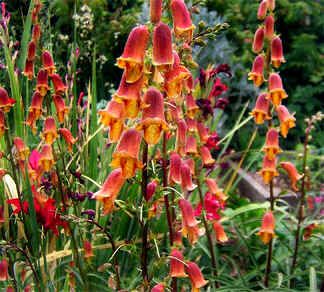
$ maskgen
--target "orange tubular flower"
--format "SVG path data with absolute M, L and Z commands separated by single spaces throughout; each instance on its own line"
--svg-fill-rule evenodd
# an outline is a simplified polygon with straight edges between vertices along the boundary
M 186 155 L 185 154 L 185 149 L 187 137 L 187 125 L 185 121 L 186 120 L 181 119 L 179 121 L 178 119 L 177 125 L 176 144 L 176 151 L 182 156 Z
M 4 134 L 6 129 L 7 129 L 5 123 L 5 116 L 3 112 L 1 110 L 0 113 L 0 137 L 4 135 L 2 134 Z
M 29 79 L 27 80 L 32 80 L 34 76 L 34 61 L 26 60 L 25 66 L 24 68 L 23 75 Z
M 40 24 L 35 24 L 33 27 L 32 34 L 32 38 L 35 43 L 37 43 L 39 41 L 41 34 L 41 29 Z
M 156 23 L 160 22 L 161 17 L 162 13 L 162 4 L 163 6 L 162 0 L 150 0 L 150 21 L 155 24 Z
M 197 120 L 195 119 L 186 118 L 186 122 L 188 129 L 189 132 L 195 134 L 197 131 Z
M 188 94 L 186 97 L 186 112 L 188 117 L 192 119 L 194 119 L 196 115 L 199 111 L 199 108 L 195 101 L 195 100 L 192 94 Z
M 168 70 L 172 67 L 174 60 L 172 48 L 172 40 L 171 31 L 168 25 L 163 23 L 159 23 L 154 29 L 153 36 L 153 55 L 152 64 L 157 67 L 158 71 L 164 71 Z
M 193 262 L 187 262 L 186 270 L 188 274 L 191 281 L 192 287 L 192 291 L 194 292 L 198 292 L 200 288 L 204 287 L 204 286 L 209 282 L 205 280 L 201 271 L 197 264 Z
M 263 166 L 260 172 L 259 172 L 262 177 L 265 184 L 269 184 L 274 177 L 279 175 L 279 174 L 276 168 L 276 159 L 271 160 L 270 161 L 266 155 L 263 160 Z
M 269 109 L 270 103 L 268 99 L 267 98 L 267 93 L 261 93 L 258 97 L 254 108 L 250 114 L 254 117 L 254 120 L 256 124 L 263 124 L 265 120 L 268 120 L 272 118 L 269 115 Z
M 279 74 L 275 73 L 271 73 L 269 79 L 269 85 L 268 90 L 269 88 L 269 93 L 268 97 L 272 102 L 275 107 L 279 106 L 281 104 L 281 100 L 287 98 L 288 96 L 283 88 L 283 86 L 281 78 Z
M 41 135 L 46 144 L 52 145 L 58 136 L 55 121 L 56 120 L 52 117 L 47 117 L 44 122 L 44 124 L 43 131 Z
M 181 163 L 181 158 L 179 154 L 175 152 L 172 152 L 170 156 L 170 160 L 169 179 L 169 184 L 171 184 L 171 185 L 175 183 L 180 184 L 181 182 Z
M 104 183 L 102 187 L 98 192 L 94 193 L 93 198 L 94 198 L 102 202 L 104 206 L 104 213 L 105 215 L 111 213 L 113 209 L 115 201 L 125 181 L 125 177 L 121 168 L 117 168 L 110 173 Z
M 163 97 L 161 93 L 155 87 L 150 87 L 145 94 L 143 98 L 144 107 L 140 124 L 136 128 L 144 131 L 144 139 L 148 145 L 154 145 L 158 143 L 161 135 L 161 131 L 168 131 L 168 126 L 165 120 L 164 113 L 164 108 Z
M 94 254 L 92 248 L 91 242 L 87 240 L 86 239 L 83 243 L 84 251 L 84 258 L 87 259 L 88 259 L 94 256 Z
M 171 11 L 173 19 L 173 25 L 175 34 L 177 38 L 181 38 L 185 40 L 185 41 L 189 43 L 192 41 L 193 33 L 195 27 L 192 23 L 190 14 L 183 0 L 172 0 L 171 3 Z
M 39 70 L 37 77 L 37 80 L 36 89 L 41 95 L 43 98 L 46 95 L 49 88 L 48 83 L 48 76 L 47 71 L 43 70 Z
M 29 108 L 29 113 L 32 114 L 34 119 L 37 120 L 39 119 L 42 113 L 43 96 L 37 91 L 35 91 L 32 97 L 31 104 Z
M 213 159 L 209 150 L 206 146 L 202 146 L 201 148 L 200 146 L 200 153 L 203 164 L 203 165 L 207 167 L 213 165 L 215 162 L 215 160 Z
M 140 95 L 143 84 L 143 78 L 141 78 L 135 82 L 131 83 L 127 83 L 126 80 L 126 74 L 125 72 L 122 76 L 119 87 L 117 91 L 113 96 L 113 99 L 120 103 L 124 103 L 126 113 L 126 117 L 131 118 L 136 118 L 138 114 L 139 110 L 140 102 Z
M 55 73 L 56 69 L 51 53 L 48 51 L 44 51 L 42 54 L 42 64 L 44 69 L 48 74 L 50 76 Z
M 130 33 L 127 40 L 122 56 L 117 59 L 117 66 L 120 68 L 125 70 L 126 83 L 134 83 L 142 77 L 144 68 L 144 58 L 147 45 L 149 37 L 149 33 L 148 29 L 145 25 L 141 25 L 134 28 Z
M 219 188 L 219 186 L 217 184 L 216 180 L 210 178 L 206 178 L 206 182 L 209 192 L 213 194 L 214 195 L 216 195 L 218 199 L 222 201 L 226 201 L 227 200 L 227 196 L 223 193 L 223 189 Z
M 66 128 L 60 128 L 59 131 L 59 133 L 63 138 L 67 144 L 69 153 L 70 152 L 72 152 L 72 148 L 75 143 L 77 142 L 77 138 L 75 138 L 73 137 L 71 131 Z
M 265 37 L 269 40 L 271 40 L 273 38 L 274 34 L 274 23 L 275 21 L 273 16 L 271 15 L 270 15 L 266 17 L 265 22 Z
M 9 279 L 8 268 L 8 263 L 6 259 L 2 259 L 0 262 L 0 281 L 7 281 Z
M 280 165 L 287 173 L 290 179 L 291 183 L 291 187 L 296 193 L 298 190 L 297 185 L 296 185 L 298 180 L 300 180 L 303 176 L 299 174 L 294 164 L 290 162 L 281 162 Z
M 266 17 L 267 11 L 267 2 L 268 1 L 264 0 L 260 2 L 257 14 L 257 18 L 260 20 L 262 20 Z
M 56 96 L 57 95 L 63 95 L 67 88 L 65 84 L 63 82 L 61 78 L 58 74 L 53 74 L 50 76 L 53 83 L 54 88 Z
M 45 144 L 42 148 L 40 154 L 39 163 L 43 171 L 48 172 L 50 171 L 55 162 L 54 163 L 54 158 L 51 145 Z
M 197 124 L 197 130 L 200 138 L 200 142 L 203 144 L 205 144 L 207 142 L 210 135 L 209 136 L 209 131 L 208 127 L 206 127 L 203 123 L 199 122 Z
M 130 178 L 134 176 L 136 169 L 144 167 L 142 163 L 138 158 L 140 147 L 142 136 L 137 130 L 133 129 L 129 129 L 123 133 L 114 153 L 113 153 L 111 165 L 114 168 L 121 168 L 124 178 Z
M 272 128 L 268 130 L 266 137 L 266 141 L 264 146 L 262 150 L 265 152 L 266 157 L 270 160 L 272 160 L 276 158 L 276 155 L 282 151 L 279 146 L 279 134 L 277 130 L 273 128 Z
M 185 150 L 186 154 L 191 155 L 197 155 L 198 153 L 197 146 L 197 142 L 195 136 L 189 135 L 191 136 L 188 136 L 186 141 Z
M 13 142 L 17 152 L 17 159 L 21 161 L 23 161 L 27 160 L 30 152 L 29 148 L 25 145 L 24 141 L 19 137 L 15 137 L 13 140 Z
M 181 178 L 181 187 L 183 192 L 188 191 L 192 191 L 197 187 L 192 181 L 191 169 L 190 166 L 186 163 L 182 163 L 180 168 Z
M 220 223 L 221 222 L 215 221 L 213 224 L 214 232 L 215 230 L 216 240 L 221 243 L 226 243 L 228 240 L 228 238 L 224 230 L 224 229 Z
M 15 100 L 9 97 L 7 91 L 2 87 L 0 87 L 0 110 L 4 112 L 4 113 L 8 113 L 10 111 L 11 107 L 13 107 L 16 102 Z
M 283 50 L 281 38 L 277 36 L 278 37 L 273 38 L 271 42 L 271 60 L 272 64 L 275 68 L 279 68 L 282 62 L 283 64 L 285 61 L 283 54 Z
M 269 211 L 264 214 L 262 221 L 261 230 L 256 234 L 261 237 L 260 238 L 264 244 L 268 244 L 272 238 L 273 239 L 275 236 L 275 231 L 274 233 L 275 225 L 275 219 L 272 212 L 270 211 Z
M 277 110 L 278 117 L 280 121 L 280 129 L 281 135 L 286 139 L 289 129 L 295 127 L 295 119 L 293 115 L 289 113 L 288 109 L 285 106 L 281 105 L 279 106 L 278 106 L 276 110 Z
M 29 42 L 27 52 L 27 60 L 29 61 L 33 61 L 35 59 L 36 53 L 36 45 L 35 40 L 34 42 L 33 40 Z
M 125 110 L 124 104 L 118 102 L 114 100 L 111 100 L 107 105 L 105 109 L 106 110 L 100 110 L 98 113 L 100 117 L 100 121 L 104 126 L 109 127 L 110 131 L 109 134 L 109 138 L 112 143 L 116 143 L 119 139 L 121 135 L 124 128 Z
M 63 98 L 59 95 L 55 95 L 57 94 L 53 95 L 53 101 L 56 109 L 57 115 L 57 116 L 59 123 L 63 123 L 66 115 L 68 114 L 69 110 L 69 109 L 65 104 L 65 102 Z
M 181 251 L 177 250 L 178 249 L 173 249 L 170 254 L 170 275 L 171 277 L 180 278 L 187 277 L 187 274 L 185 273 L 185 269 L 183 261 L 184 261 L 184 259 Z
M 264 81 L 263 71 L 264 69 L 264 56 L 262 55 L 257 55 L 253 63 L 252 69 L 250 73 L 248 75 L 248 80 L 252 80 L 253 81 L 255 86 L 258 87 L 262 85 Z
M 254 37 L 253 43 L 252 50 L 254 53 L 258 53 L 263 50 L 264 34 L 264 29 L 263 27 L 259 27 L 256 31 Z

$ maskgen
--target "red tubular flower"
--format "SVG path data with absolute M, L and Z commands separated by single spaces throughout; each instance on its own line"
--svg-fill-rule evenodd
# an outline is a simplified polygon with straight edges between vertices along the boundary
M 268 130 L 266 137 L 266 141 L 264 146 L 262 149 L 265 153 L 266 157 L 270 160 L 272 160 L 276 158 L 276 155 L 282 151 L 279 146 L 279 135 L 278 131 L 274 128 L 272 128 Z
M 67 144 L 69 153 L 70 152 L 72 152 L 72 148 L 75 143 L 77 142 L 77 138 L 75 138 L 73 137 L 71 131 L 66 128 L 60 128 L 59 131 L 59 133 L 63 138 Z
M 192 119 L 194 119 L 196 115 L 199 111 L 199 108 L 195 101 L 195 100 L 192 94 L 188 94 L 186 97 L 186 112 L 188 117 Z
M 86 240 L 84 241 L 83 242 L 84 254 L 84 258 L 87 259 L 88 259 L 94 256 L 94 254 L 92 249 L 92 245 L 90 241 Z
M 175 34 L 177 38 L 181 38 L 185 40 L 186 42 L 190 43 L 192 39 L 195 27 L 192 23 L 190 14 L 183 0 L 172 0 L 171 3 L 171 11 L 173 19 L 173 25 Z
M 223 202 L 227 200 L 227 196 L 223 193 L 223 189 L 219 188 L 218 184 L 217 184 L 216 180 L 210 178 L 206 178 L 206 182 L 209 192 L 215 195 L 219 201 Z
M 30 61 L 34 61 L 36 54 L 36 45 L 35 40 L 34 42 L 33 40 L 29 42 L 27 52 L 27 60 Z
M 125 70 L 125 77 L 127 83 L 133 83 L 140 79 L 142 76 L 144 68 L 144 58 L 147 45 L 148 44 L 149 34 L 148 28 L 144 25 L 141 25 L 134 28 L 130 33 L 127 40 L 122 56 L 117 59 L 117 66 L 120 68 Z
M 200 139 L 200 142 L 203 144 L 207 143 L 209 136 L 210 138 L 209 131 L 208 127 L 206 127 L 203 123 L 199 122 L 197 124 L 197 128 Z
M 164 286 L 162 283 L 160 283 L 156 285 L 151 289 L 151 292 L 163 292 L 165 291 L 165 287 Z
M 107 105 L 105 109 L 98 112 L 100 119 L 101 124 L 102 124 L 110 129 L 109 134 L 109 138 L 112 143 L 114 143 L 118 141 L 122 133 L 124 128 L 125 112 L 125 108 L 123 103 L 118 102 L 114 100 L 111 100 Z
M 263 124 L 265 120 L 268 120 L 272 118 L 269 115 L 269 109 L 270 103 L 267 97 L 269 95 L 266 93 L 261 93 L 258 97 L 254 108 L 250 114 L 254 117 L 254 120 L 256 124 Z
M 120 103 L 124 103 L 126 113 L 126 117 L 131 118 L 136 118 L 138 114 L 139 110 L 140 102 L 140 95 L 143 84 L 143 78 L 141 78 L 135 82 L 131 83 L 127 83 L 126 80 L 126 74 L 125 72 L 122 76 L 119 87 L 117 91 L 113 96 L 113 99 Z
M 267 156 L 265 156 L 263 160 L 263 166 L 260 172 L 259 173 L 262 177 L 265 184 L 269 184 L 274 177 L 279 175 L 279 174 L 276 168 L 276 159 L 269 160 Z
M 278 117 L 280 121 L 280 129 L 281 135 L 286 139 L 289 129 L 295 127 L 295 119 L 293 115 L 289 113 L 288 109 L 285 106 L 281 105 L 279 106 L 278 106 L 276 110 L 277 110 Z
M 275 8 L 275 0 L 267 0 L 267 6 L 270 11 L 273 11 Z
M 50 76 L 53 83 L 54 88 L 56 96 L 57 95 L 62 95 L 66 91 L 67 87 L 63 82 L 61 78 L 58 74 L 53 74 Z
M 169 179 L 169 184 L 171 184 L 171 185 L 175 183 L 180 184 L 181 182 L 181 164 L 182 164 L 180 155 L 178 153 L 174 152 L 170 154 L 170 160 Z
M 186 141 L 185 150 L 186 154 L 191 155 L 197 155 L 198 153 L 197 146 L 197 142 L 195 136 L 191 135 L 189 136 L 188 136 Z
M 55 120 L 53 117 L 47 117 L 44 122 L 44 124 L 43 131 L 41 135 L 46 144 L 52 145 L 58 136 L 57 131 Z
M 43 98 L 46 95 L 49 88 L 48 83 L 48 75 L 47 71 L 40 69 L 37 76 L 37 80 L 36 89 L 41 95 Z
M 48 51 L 44 51 L 42 54 L 42 64 L 44 69 L 47 73 L 50 76 L 55 73 L 56 69 L 51 53 Z
M 252 69 L 250 73 L 248 73 L 248 80 L 252 80 L 253 81 L 255 86 L 258 87 L 262 85 L 264 81 L 264 77 L 263 73 L 264 67 L 264 56 L 262 55 L 257 55 L 253 63 Z
M 186 118 L 186 122 L 188 129 L 189 132 L 193 134 L 195 134 L 197 131 L 197 120 L 195 119 Z
M 192 286 L 193 290 L 191 291 L 200 291 L 198 290 L 206 285 L 209 282 L 205 280 L 201 271 L 197 264 L 193 262 L 187 262 L 186 270 L 188 274 L 191 281 Z
M 54 164 L 55 163 L 51 145 L 45 144 L 42 148 L 40 154 L 39 163 L 43 171 L 48 172 L 49 172 Z
M 168 131 L 168 126 L 165 120 L 164 113 L 164 108 L 163 97 L 161 93 L 155 87 L 150 87 L 145 94 L 143 98 L 144 107 L 141 121 L 136 128 L 144 131 L 144 139 L 148 145 L 154 145 L 158 143 L 161 136 L 161 131 Z
M 258 8 L 257 17 L 259 20 L 263 20 L 266 16 L 267 12 L 267 0 L 262 0 L 264 1 L 261 1 Z
M 26 145 L 23 140 L 19 137 L 15 137 L 13 140 L 14 145 L 17 152 L 17 159 L 21 161 L 23 161 L 27 160 L 30 152 L 29 148 Z
M 177 123 L 176 142 L 176 151 L 182 156 L 186 155 L 185 154 L 185 149 L 187 137 L 187 125 L 185 121 L 186 120 L 180 119 Z
M 272 238 L 273 239 L 275 236 L 275 231 L 274 233 L 275 225 L 275 219 L 272 212 L 270 211 L 269 211 L 264 214 L 262 221 L 261 230 L 256 234 L 261 237 L 260 238 L 264 244 L 268 244 Z
M 210 101 L 213 97 L 217 97 L 221 95 L 224 92 L 228 90 L 228 86 L 222 82 L 220 78 L 216 78 L 211 91 L 208 97 Z
M 169 70 L 172 66 L 174 61 L 173 57 L 172 44 L 172 40 L 171 31 L 168 25 L 163 23 L 159 23 L 154 29 L 153 36 L 153 55 L 152 64 L 157 67 L 158 70 L 161 71 Z
M 9 279 L 8 268 L 8 263 L 6 259 L 4 257 L 0 262 L 0 281 L 7 281 Z
M 66 115 L 68 114 L 69 110 L 69 109 L 65 104 L 65 102 L 62 96 L 54 94 L 56 95 L 53 95 L 53 100 L 56 110 L 57 116 L 59 123 L 63 123 Z
M 213 159 L 209 150 L 206 146 L 201 146 L 200 149 L 200 153 L 203 164 L 203 165 L 207 167 L 213 165 L 215 162 L 215 160 Z
M 182 252 L 177 249 L 173 249 L 170 254 L 170 275 L 171 277 L 180 278 L 187 277 L 187 275 L 185 272 L 185 266 L 183 262 L 184 260 L 182 253 Z
M 195 163 L 193 159 L 192 158 L 188 158 L 184 160 L 183 159 L 183 163 L 187 164 L 189 166 L 191 175 L 195 175 Z
M 32 97 L 31 104 L 29 108 L 29 112 L 26 124 L 30 126 L 32 128 L 33 132 L 36 130 L 35 123 L 41 116 L 42 112 L 42 108 L 43 98 L 41 94 L 37 91 L 35 91 Z
M 15 100 L 9 97 L 7 91 L 2 87 L 0 87 L 0 110 L 4 112 L 4 113 L 8 113 L 10 111 L 11 107 L 13 107 L 16 102 Z
M 32 39 L 35 43 L 39 43 L 38 42 L 41 36 L 41 29 L 40 24 L 36 24 L 33 26 L 32 35 Z
M 221 222 L 215 221 L 213 224 L 214 231 L 216 236 L 216 240 L 221 243 L 226 243 L 228 240 L 228 238 L 224 230 L 224 229 L 220 223 Z
M 254 37 L 253 43 L 252 50 L 254 53 L 258 53 L 263 50 L 264 36 L 264 29 L 263 27 L 259 27 L 256 31 Z
M 29 79 L 27 80 L 32 80 L 34 76 L 34 61 L 26 60 L 25 65 L 23 72 L 23 75 Z
M 283 55 L 283 51 L 282 42 L 279 36 L 276 37 L 271 40 L 271 60 L 272 64 L 275 68 L 279 68 L 281 64 L 285 62 L 284 56 Z
M 4 135 L 6 128 L 7 130 L 5 123 L 5 116 L 3 112 L 4 111 L 0 111 L 0 137 Z
M 129 129 L 123 133 L 114 153 L 113 153 L 111 165 L 114 168 L 121 168 L 124 178 L 130 178 L 134 176 L 136 169 L 143 167 L 142 162 L 138 158 L 140 147 L 142 136 L 137 130 L 133 129 Z
M 290 179 L 291 183 L 291 187 L 296 193 L 298 190 L 297 185 L 296 185 L 298 180 L 300 180 L 303 176 L 299 174 L 294 164 L 290 162 L 281 162 L 280 165 L 287 173 Z
M 162 4 L 163 6 L 162 0 L 150 0 L 150 21 L 155 24 L 160 22 L 161 17 L 162 13 Z
M 183 192 L 188 191 L 193 191 L 196 187 L 196 186 L 192 181 L 191 170 L 190 166 L 186 163 L 181 163 L 180 171 L 181 175 L 181 187 L 183 191 Z
M 274 34 L 274 25 L 275 21 L 273 16 L 271 15 L 270 15 L 266 17 L 265 22 L 265 37 L 269 40 L 271 40 L 273 38 Z
M 279 74 L 275 73 L 271 73 L 269 77 L 269 87 L 268 85 L 269 93 L 268 98 L 270 99 L 275 107 L 279 106 L 281 104 L 281 100 L 287 98 L 288 96 L 283 88 L 283 86 L 281 78 Z
M 102 202 L 104 206 L 104 214 L 107 214 L 112 212 L 114 206 L 114 202 L 116 199 L 125 181 L 125 177 L 121 168 L 117 168 L 110 173 L 104 183 L 102 187 L 98 192 L 94 193 L 93 198 L 94 198 Z
M 145 200 L 148 201 L 152 198 L 156 191 L 156 189 L 158 185 L 158 181 L 156 180 L 152 180 L 151 182 L 147 184 L 146 191 L 146 193 Z
M 204 197 L 204 205 L 206 213 L 206 218 L 209 220 L 219 220 L 220 216 L 219 212 L 224 206 L 224 201 L 222 201 L 215 195 L 209 192 L 207 192 Z M 203 204 L 199 203 L 196 208 L 195 211 L 195 216 L 201 216 L 202 210 L 202 205 Z

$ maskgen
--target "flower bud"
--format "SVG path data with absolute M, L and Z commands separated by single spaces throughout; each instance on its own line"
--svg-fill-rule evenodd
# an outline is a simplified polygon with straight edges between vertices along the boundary
M 150 20 L 152 23 L 156 23 L 160 22 L 161 17 L 162 13 L 162 0 L 150 0 Z
M 254 53 L 258 53 L 262 51 L 263 47 L 264 39 L 264 29 L 263 27 L 259 27 L 256 31 L 254 37 L 252 49 Z
M 146 193 L 145 200 L 148 201 L 152 198 L 156 191 L 156 189 L 158 185 L 158 181 L 156 180 L 152 180 L 151 182 L 147 184 L 146 191 Z
M 259 5 L 257 14 L 257 18 L 260 20 L 262 20 L 266 17 L 267 11 L 267 0 L 262 0 Z
M 282 62 L 283 64 L 285 61 L 283 54 L 282 42 L 280 38 L 280 37 L 276 36 L 278 37 L 273 38 L 271 42 L 271 60 L 272 64 L 275 68 L 279 68 Z
M 8 268 L 8 263 L 6 259 L 4 257 L 0 262 L 0 282 L 3 281 L 7 281 L 9 279 Z
M 265 27 L 264 29 L 265 33 L 265 37 L 269 40 L 271 40 L 273 38 L 274 34 L 274 23 L 275 21 L 273 16 L 272 15 L 268 15 L 270 16 L 267 16 L 264 22 L 265 23 Z

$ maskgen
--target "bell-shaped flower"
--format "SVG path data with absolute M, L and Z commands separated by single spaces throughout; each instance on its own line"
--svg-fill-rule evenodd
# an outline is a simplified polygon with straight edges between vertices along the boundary
M 288 109 L 285 106 L 281 105 L 276 108 L 278 116 L 280 123 L 280 129 L 281 135 L 285 138 L 286 138 L 289 130 L 290 129 L 294 127 L 295 127 L 295 119 L 293 115 L 289 113 Z
M 33 40 L 28 43 L 27 54 L 27 60 L 30 61 L 34 61 L 34 60 L 36 56 L 36 45 L 35 40 L 34 42 Z
M 197 292 L 198 292 L 200 288 L 204 287 L 204 286 L 209 282 L 205 280 L 201 271 L 199 267 L 196 263 L 192 262 L 187 262 L 186 269 L 186 271 L 191 281 L 192 287 L 192 291 Z
M 180 184 L 181 182 L 181 165 L 182 163 L 181 158 L 179 154 L 175 152 L 174 152 L 170 154 L 170 161 L 169 176 L 168 181 L 169 179 L 169 184 L 175 184 L 173 183 Z
M 126 117 L 131 118 L 136 118 L 138 114 L 140 105 L 140 95 L 143 84 L 143 78 L 138 79 L 136 82 L 131 83 L 127 83 L 126 80 L 126 74 L 125 72 L 122 76 L 119 87 L 115 94 L 113 95 L 113 99 L 116 101 L 124 104 L 125 108 Z
M 185 268 L 184 259 L 183 255 L 181 251 L 177 249 L 173 249 L 170 254 L 170 276 L 176 278 L 180 278 L 187 277 L 187 275 L 185 272 Z
M 149 37 L 149 33 L 148 29 L 145 25 L 141 25 L 132 29 L 129 35 L 123 52 L 121 56 L 117 60 L 117 66 L 120 68 L 125 70 L 125 77 L 127 83 L 134 83 L 142 77 L 144 69 L 144 60 L 146 49 L 148 43 Z
M 15 137 L 13 140 L 13 143 L 17 152 L 17 160 L 22 161 L 26 161 L 28 158 L 30 152 L 29 148 L 28 148 L 23 140 L 19 137 Z
M 269 160 L 267 156 L 264 156 L 263 162 L 263 166 L 259 173 L 262 177 L 265 184 L 269 184 L 272 180 L 274 177 L 279 176 L 279 174 L 276 168 L 276 159 Z
M 42 61 L 43 69 L 47 72 L 48 76 L 50 76 L 55 73 L 56 69 L 52 56 L 50 52 L 46 50 L 42 54 Z
M 279 106 L 281 104 L 281 100 L 287 98 L 288 96 L 283 87 L 282 81 L 280 75 L 276 73 L 271 73 L 269 77 L 269 86 L 268 84 L 269 93 L 268 97 L 272 102 L 275 107 Z
M 163 5 L 162 0 L 150 0 L 150 21 L 155 24 L 160 22 L 161 17 L 162 13 L 162 7 Z
M 262 51 L 264 43 L 264 29 L 263 27 L 259 27 L 256 31 L 254 37 L 252 48 L 252 51 L 255 53 L 260 53 Z
M 23 75 L 26 77 L 27 77 L 28 80 L 32 80 L 34 77 L 34 61 L 32 60 L 27 60 L 26 58 L 25 66 L 23 71 Z
M 181 163 L 180 171 L 181 175 L 181 187 L 183 192 L 189 191 L 193 191 L 197 186 L 192 182 L 191 168 L 190 167 L 187 163 Z
M 185 149 L 187 137 L 187 125 L 184 119 L 181 119 L 177 121 L 177 125 L 176 140 L 176 151 L 182 156 L 186 155 L 185 154 Z
M 209 150 L 206 146 L 201 146 L 200 149 L 200 155 L 204 166 L 207 167 L 211 166 L 215 163 L 215 159 L 213 159 L 211 154 Z
M 290 179 L 291 185 L 292 190 L 297 192 L 298 190 L 297 185 L 297 181 L 301 179 L 303 176 L 299 174 L 294 164 L 290 162 L 281 162 L 280 165 L 287 173 Z
M 0 282 L 3 281 L 7 281 L 9 279 L 8 268 L 8 263 L 6 259 L 4 257 L 0 262 Z
M 33 24 L 32 35 L 32 39 L 35 43 L 39 43 L 38 42 L 41 36 L 41 29 L 40 24 L 35 24 L 34 26 Z
M 255 60 L 254 60 L 251 72 L 248 75 L 248 79 L 253 81 L 255 86 L 259 87 L 260 86 L 263 84 L 264 80 L 263 69 L 264 71 L 264 57 L 261 53 L 260 55 L 256 56 Z
M 59 134 L 62 136 L 66 143 L 68 147 L 68 151 L 71 152 L 72 152 L 72 148 L 75 143 L 77 142 L 77 138 L 74 138 L 72 134 L 69 129 L 65 128 L 60 128 L 59 130 Z
M 153 37 L 153 49 L 152 64 L 160 71 L 165 71 L 170 69 L 173 65 L 174 59 L 172 48 L 172 40 L 171 31 L 168 25 L 161 22 L 154 28 Z
M 171 12 L 172 14 L 174 31 L 177 38 L 185 39 L 184 40 L 184 41 L 189 43 L 192 41 L 193 33 L 195 27 L 192 23 L 191 17 L 188 9 L 185 4 L 183 0 L 172 0 L 171 3 Z
M 275 219 L 272 212 L 270 211 L 269 211 L 264 214 L 260 231 L 256 234 L 261 237 L 260 238 L 264 244 L 268 244 L 275 236 L 275 230 L 274 232 L 275 226 Z
M 140 132 L 135 129 L 131 128 L 124 132 L 123 133 L 117 146 L 115 151 L 112 156 L 112 160 L 111 165 L 114 168 L 122 168 L 122 174 L 126 179 L 134 176 L 135 172 L 138 168 L 142 168 L 143 166 L 142 162 L 138 159 L 142 136 Z
M 183 159 L 185 160 L 181 161 L 189 166 L 191 175 L 194 176 L 195 174 L 195 161 L 191 158 L 186 158 L 188 159 Z
M 105 214 L 111 213 L 113 209 L 114 205 L 114 203 L 122 187 L 125 182 L 125 177 L 121 168 L 117 168 L 111 172 L 108 176 L 100 190 L 93 194 L 93 198 L 102 202 L 103 203 L 104 213 Z
M 197 143 L 196 137 L 192 135 L 189 135 L 187 138 L 185 147 L 185 151 L 187 155 L 196 155 L 198 154 Z
M 163 95 L 154 87 L 150 87 L 144 95 L 143 100 L 144 107 L 143 109 L 141 122 L 138 124 L 136 128 L 144 131 L 144 139 L 148 145 L 154 145 L 158 143 L 161 136 L 162 131 L 168 131 L 168 126 L 165 120 L 164 111 Z
M 194 119 L 196 115 L 199 111 L 199 108 L 197 104 L 196 103 L 195 99 L 191 93 L 186 96 L 186 112 L 188 117 L 192 119 Z
M 219 188 L 219 187 L 215 179 L 208 178 L 207 177 L 205 181 L 209 192 L 217 197 L 217 199 L 223 202 L 227 200 L 227 196 L 224 193 L 222 188 Z
M 11 107 L 13 107 L 16 102 L 15 99 L 10 98 L 6 90 L 2 87 L 0 87 L 0 110 L 4 112 L 4 113 L 8 113 L 10 111 Z
M 84 258 L 87 259 L 88 259 L 94 256 L 94 255 L 91 242 L 88 240 L 84 240 L 83 242 L 84 254 Z
M 196 134 L 198 129 L 197 126 L 197 121 L 196 119 L 186 118 L 186 122 L 188 129 L 188 131 L 192 134 Z
M 42 69 L 38 71 L 37 79 L 36 90 L 40 93 L 42 97 L 46 96 L 48 89 L 49 91 L 48 78 L 48 72 Z
M 152 198 L 156 191 L 158 185 L 158 181 L 154 179 L 155 180 L 153 180 L 147 184 L 145 195 L 145 200 L 148 201 Z
M 59 123 L 63 123 L 66 115 L 67 115 L 69 111 L 69 106 L 68 108 L 65 104 L 64 98 L 61 96 L 56 94 L 52 97 L 54 103 L 57 115 L 57 116 Z
M 39 163 L 43 171 L 48 172 L 49 172 L 55 163 L 53 154 L 52 147 L 51 145 L 45 144 L 42 148 L 40 154 Z
M 113 143 L 117 142 L 119 139 L 122 133 L 124 128 L 125 112 L 125 107 L 123 102 L 118 102 L 114 100 L 111 100 L 107 105 L 105 109 L 104 110 L 100 110 L 98 113 L 100 117 L 100 123 L 107 127 L 109 127 L 109 140 Z
M 32 97 L 31 104 L 29 108 L 28 116 L 27 119 L 26 124 L 31 127 L 32 130 L 35 135 L 36 129 L 36 124 L 35 126 L 36 121 L 40 118 L 43 110 L 42 107 L 43 102 L 43 98 L 39 92 L 37 91 L 35 91 Z
M 267 40 L 272 40 L 272 39 L 274 35 L 274 25 L 275 21 L 273 15 L 268 15 L 265 19 L 264 23 L 265 23 L 264 31 L 265 33 L 265 38 L 269 39 Z
M 47 117 L 44 122 L 43 131 L 41 134 L 42 139 L 44 140 L 46 144 L 52 145 L 58 136 L 57 131 L 55 120 L 53 117 Z
M 219 221 L 214 221 L 213 226 L 214 231 L 216 236 L 216 240 L 221 243 L 226 243 L 228 240 L 228 238 L 225 232 L 223 227 Z
M 208 143 L 207 142 L 210 136 L 208 127 L 205 126 L 202 122 L 198 122 L 197 125 L 197 129 L 199 136 L 201 145 L 202 144 Z
M 270 128 L 267 132 L 265 145 L 264 146 L 262 149 L 269 160 L 271 160 L 275 159 L 277 154 L 278 154 L 282 151 L 279 146 L 279 135 L 278 131 L 274 128 Z
M 271 60 L 272 64 L 275 68 L 279 68 L 281 64 L 285 62 L 284 56 L 283 55 L 283 51 L 282 42 L 279 36 L 277 36 L 273 38 L 271 42 Z
M 262 20 L 266 17 L 267 11 L 267 0 L 262 0 L 259 5 L 257 14 L 257 18 L 260 20 Z
M 269 109 L 270 103 L 268 97 L 267 99 L 268 94 L 266 93 L 261 93 L 258 97 L 254 108 L 250 114 L 254 117 L 254 120 L 256 124 L 263 124 L 265 120 L 267 120 L 271 119 L 270 115 L 269 114 Z
M 67 87 L 63 82 L 59 74 L 53 74 L 50 76 L 54 87 L 54 90 L 56 95 L 62 95 L 66 91 Z

